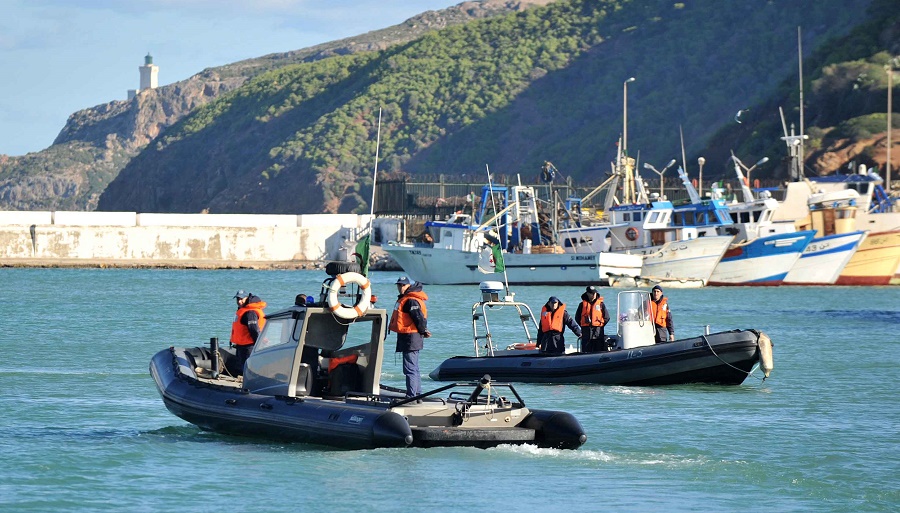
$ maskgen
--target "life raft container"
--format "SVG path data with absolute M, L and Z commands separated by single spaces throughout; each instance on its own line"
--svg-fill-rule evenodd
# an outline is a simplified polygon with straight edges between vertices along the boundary
M 336 316 L 342 319 L 351 320 L 365 314 L 371 305 L 371 282 L 364 276 L 355 272 L 348 272 L 335 276 L 329 287 L 326 303 L 329 310 Z M 356 284 L 360 292 L 358 301 L 354 305 L 350 306 L 343 305 L 338 298 L 339 290 L 349 284 Z
M 507 350 L 534 350 L 538 348 L 536 343 L 515 343 L 507 346 Z

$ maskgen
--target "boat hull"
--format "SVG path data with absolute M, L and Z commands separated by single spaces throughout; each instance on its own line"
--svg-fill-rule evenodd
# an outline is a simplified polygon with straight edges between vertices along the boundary
M 602 253 L 577 254 L 517 253 L 504 253 L 504 259 L 508 284 L 522 284 L 565 285 L 591 283 L 608 284 L 608 275 L 638 276 L 643 260 L 637 255 Z M 485 280 L 486 274 L 479 270 L 479 253 L 452 249 L 385 245 L 383 249 L 390 254 L 411 278 L 425 284 L 477 284 Z
M 746 243 L 732 246 L 725 254 L 710 277 L 709 284 L 720 286 L 734 285 L 755 286 L 774 286 L 781 285 L 790 270 L 795 264 L 804 250 L 815 235 L 815 231 L 809 230 L 800 232 L 772 235 L 758 238 Z
M 836 282 L 837 285 L 886 285 L 890 284 L 900 264 L 900 231 L 888 231 L 890 232 L 871 233 L 863 240 L 856 252 L 845 267 Z
M 641 277 L 647 280 L 697 282 L 707 283 L 733 238 L 729 236 L 715 236 L 682 241 L 675 241 L 667 243 L 654 252 L 644 255 Z
M 759 360 L 759 332 L 752 330 L 734 330 L 660 344 L 598 353 L 576 353 L 554 356 L 542 354 L 507 355 L 488 357 L 470 357 L 458 356 L 446 360 L 429 375 L 437 381 L 452 381 L 466 379 L 486 374 L 498 380 L 532 383 L 583 383 L 644 386 L 701 383 L 732 385 L 741 384 Z
M 785 278 L 784 283 L 796 285 L 825 285 L 834 284 L 859 247 L 860 243 L 866 236 L 866 232 L 862 231 L 846 233 L 814 238 L 809 244 Z
M 170 348 L 158 352 L 151 360 L 150 371 L 165 405 L 170 412 L 204 430 L 225 434 L 329 446 L 345 449 L 369 449 L 387 447 L 417 447 L 460 446 L 487 448 L 503 444 L 531 444 L 551 448 L 575 449 L 587 441 L 582 427 L 572 415 L 565 412 L 519 408 L 512 410 L 513 422 L 500 427 L 458 428 L 450 417 L 445 425 L 411 425 L 411 419 L 422 418 L 446 408 L 446 404 L 439 400 L 433 408 L 421 403 L 396 407 L 383 403 L 374 404 L 365 399 L 328 399 L 316 397 L 291 397 L 256 394 L 237 387 L 212 384 L 192 377 L 192 366 L 182 349 Z

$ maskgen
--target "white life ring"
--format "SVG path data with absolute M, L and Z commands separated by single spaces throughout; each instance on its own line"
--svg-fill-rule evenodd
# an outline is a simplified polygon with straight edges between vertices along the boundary
M 364 315 L 371 305 L 371 282 L 364 276 L 355 272 L 348 272 L 336 276 L 332 281 L 329 290 L 326 303 L 330 311 L 339 318 L 350 320 L 355 319 L 360 316 Z M 338 293 L 341 288 L 350 283 L 358 285 L 362 293 L 360 299 L 352 306 L 346 306 L 340 303 L 338 299 Z

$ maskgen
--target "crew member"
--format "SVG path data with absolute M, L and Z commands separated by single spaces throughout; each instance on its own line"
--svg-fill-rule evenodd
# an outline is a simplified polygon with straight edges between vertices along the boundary
M 261 298 L 243 290 L 239 290 L 234 296 L 237 303 L 237 310 L 234 317 L 230 341 L 235 347 L 236 351 L 238 371 L 242 376 L 245 362 L 249 357 L 262 329 L 266 322 L 263 310 L 267 305 Z
M 538 334 L 538 344 L 541 352 L 552 354 L 563 354 L 565 350 L 565 344 L 563 332 L 566 326 L 578 337 L 582 336 L 581 328 L 567 312 L 563 303 L 555 296 L 551 296 L 541 310 Z
M 418 282 L 412 282 L 405 276 L 397 279 L 398 298 L 393 310 L 389 325 L 389 330 L 397 333 L 396 351 L 403 354 L 403 370 L 406 380 L 406 397 L 413 397 L 421 394 L 421 378 L 419 370 L 419 352 L 424 346 L 424 338 L 429 338 L 431 334 L 427 327 L 427 308 L 426 303 L 428 296 L 422 289 L 422 284 Z
M 608 350 L 604 331 L 604 327 L 609 321 L 610 317 L 603 298 L 594 286 L 588 286 L 581 297 L 582 301 L 576 310 L 575 316 L 582 330 L 582 352 L 588 353 Z
M 655 342 L 660 343 L 668 341 L 674 341 L 674 326 L 667 299 L 663 295 L 662 288 L 657 285 L 651 289 L 650 313 L 655 325 Z

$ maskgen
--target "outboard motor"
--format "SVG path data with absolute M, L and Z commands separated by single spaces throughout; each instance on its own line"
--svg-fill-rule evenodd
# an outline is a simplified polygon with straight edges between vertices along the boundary
M 624 349 L 651 345 L 655 344 L 655 328 L 650 311 L 650 294 L 643 291 L 623 291 L 618 294 L 617 319 L 619 346 Z

